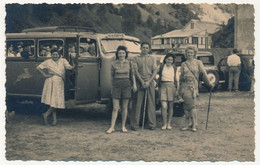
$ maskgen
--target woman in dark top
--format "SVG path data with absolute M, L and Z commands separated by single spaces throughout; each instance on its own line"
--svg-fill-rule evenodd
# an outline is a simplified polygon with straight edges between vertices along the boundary
M 131 98 L 131 93 L 132 87 L 134 92 L 137 90 L 134 72 L 131 62 L 127 60 L 128 55 L 127 48 L 124 46 L 119 46 L 117 49 L 116 56 L 116 60 L 112 63 L 111 67 L 112 81 L 112 90 L 113 106 L 113 110 L 112 115 L 111 124 L 110 128 L 105 133 L 110 134 L 115 131 L 115 128 L 114 128 L 118 113 L 118 111 L 120 108 L 120 104 L 121 102 L 122 118 L 122 132 L 127 132 L 127 130 L 125 126 L 127 115 L 129 99 Z

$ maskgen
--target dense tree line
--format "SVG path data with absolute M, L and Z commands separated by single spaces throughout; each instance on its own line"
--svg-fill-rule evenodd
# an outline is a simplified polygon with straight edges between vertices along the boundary
M 234 17 L 230 18 L 227 25 L 223 25 L 221 29 L 212 35 L 212 47 L 215 48 L 233 48 L 234 46 Z
M 173 11 L 171 14 L 175 20 L 175 23 L 171 20 L 167 20 L 160 16 L 162 14 L 158 11 L 153 11 L 144 4 L 123 4 L 119 5 L 109 4 L 53 4 L 51 5 L 45 3 L 41 4 L 26 4 L 22 5 L 18 4 L 6 4 L 6 33 L 21 32 L 24 28 L 29 28 L 45 26 L 83 26 L 93 28 L 98 32 L 103 33 L 110 33 L 114 32 L 123 33 L 134 36 L 146 41 L 150 41 L 151 37 L 156 35 L 165 33 L 175 29 L 183 28 L 191 19 L 198 19 L 198 16 L 191 11 L 187 5 L 183 4 L 171 4 Z M 224 34 L 221 39 L 216 38 L 222 36 L 214 35 L 214 47 L 224 46 L 220 42 L 230 45 L 230 37 L 226 37 L 228 32 L 229 34 L 231 29 L 227 28 L 218 33 Z M 138 6 L 149 13 L 147 20 L 142 20 L 142 16 Z

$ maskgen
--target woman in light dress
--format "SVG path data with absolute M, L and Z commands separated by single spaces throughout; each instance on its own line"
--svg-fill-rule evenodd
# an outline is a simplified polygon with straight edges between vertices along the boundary
M 52 50 L 51 51 L 51 58 L 46 60 L 40 64 L 37 68 L 40 72 L 46 79 L 44 85 L 42 95 L 41 102 L 50 106 L 48 110 L 43 114 L 44 122 L 47 126 L 48 122 L 48 117 L 51 113 L 53 117 L 53 120 L 52 125 L 56 125 L 57 121 L 56 114 L 56 109 L 64 109 L 65 107 L 64 92 L 64 85 L 65 73 L 66 69 L 73 70 L 75 66 L 71 66 L 66 59 L 62 58 L 60 53 L 58 49 L 54 49 Z
M 206 84 L 212 88 L 215 86 L 208 80 L 207 74 L 203 64 L 201 61 L 196 59 L 197 48 L 190 46 L 188 47 L 187 47 L 185 51 L 186 61 L 181 64 L 180 88 L 180 90 L 179 95 L 183 98 L 184 102 L 185 121 L 185 126 L 180 130 L 185 131 L 192 129 L 190 130 L 196 133 L 197 129 L 197 99 L 199 95 L 198 89 L 199 75 L 203 74 L 204 78 Z

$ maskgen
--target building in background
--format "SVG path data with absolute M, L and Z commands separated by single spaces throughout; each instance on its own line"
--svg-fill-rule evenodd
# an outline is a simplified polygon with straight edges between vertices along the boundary
M 211 39 L 211 35 L 217 31 L 221 28 L 221 25 L 216 23 L 208 22 L 192 19 L 193 20 L 189 21 L 185 27 L 181 29 L 171 31 L 167 33 L 159 35 L 152 37 L 151 45 L 153 50 L 169 49 L 174 47 L 175 48 L 184 48 L 191 45 L 196 47 L 199 49 L 210 49 L 212 40 Z

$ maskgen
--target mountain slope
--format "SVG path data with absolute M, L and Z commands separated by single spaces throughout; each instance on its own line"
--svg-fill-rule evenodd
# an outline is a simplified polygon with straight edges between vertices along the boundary
M 65 5 L 59 4 L 55 4 L 51 5 L 47 4 L 27 4 L 23 5 L 17 4 L 6 4 L 6 32 L 19 32 L 25 28 L 31 28 L 41 26 L 85 26 L 93 28 L 102 33 L 121 32 L 138 37 L 145 41 L 150 41 L 150 38 L 155 35 L 165 33 L 175 29 L 180 29 L 192 19 L 200 19 L 204 21 L 215 22 L 222 24 L 226 24 L 228 20 L 232 17 L 235 8 L 235 4 L 217 4 L 213 5 L 207 4 L 134 4 L 121 4 L 117 5 L 113 4 L 69 4 Z

